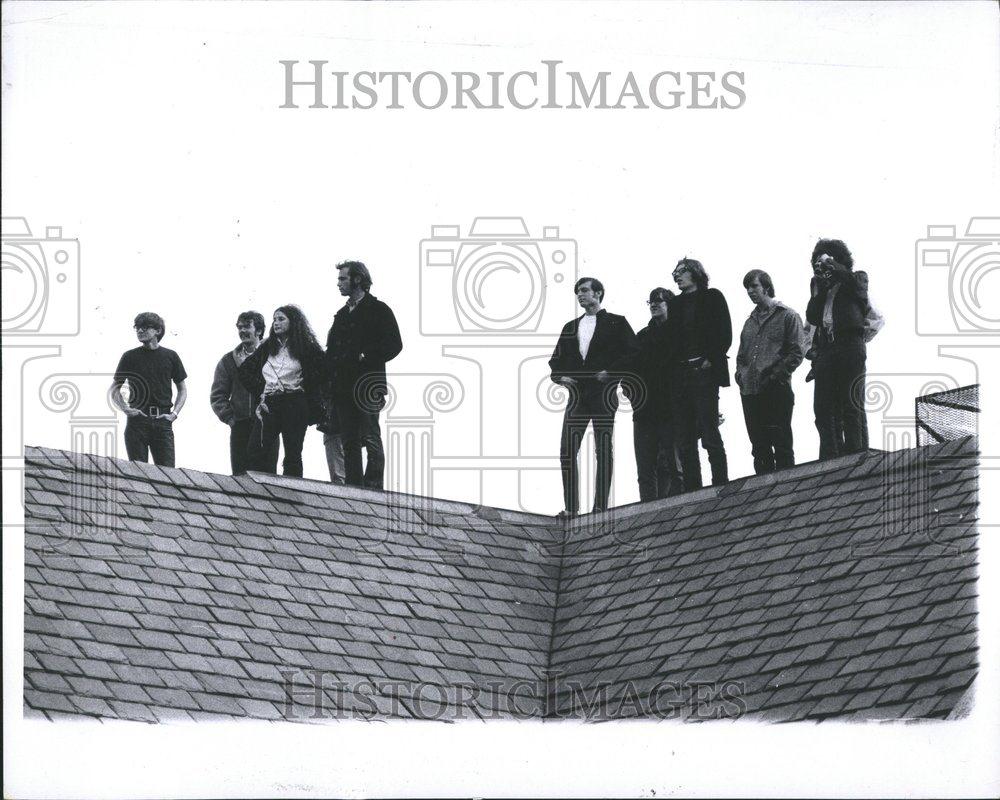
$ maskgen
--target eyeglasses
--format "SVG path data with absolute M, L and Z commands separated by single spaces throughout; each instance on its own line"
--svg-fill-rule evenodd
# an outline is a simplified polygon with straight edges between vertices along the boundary
M 134 330 L 139 331 L 150 331 L 158 332 L 159 330 L 158 326 L 148 325 L 145 326 L 141 325 L 134 326 Z
M 660 299 L 658 300 L 649 300 L 645 301 L 647 306 L 662 305 L 667 303 L 666 299 Z

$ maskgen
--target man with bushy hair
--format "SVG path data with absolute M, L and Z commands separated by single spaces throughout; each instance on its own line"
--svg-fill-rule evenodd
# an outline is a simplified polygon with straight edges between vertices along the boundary
M 151 452 L 155 465 L 171 467 L 175 466 L 175 449 L 172 425 L 186 402 L 187 392 L 185 382 L 187 374 L 177 353 L 159 344 L 165 333 L 165 323 L 162 317 L 152 312 L 142 312 L 134 318 L 134 331 L 141 346 L 124 352 L 116 369 L 110 392 L 113 403 L 126 414 L 125 444 L 129 460 L 147 462 Z M 129 399 L 126 404 L 120 390 L 126 382 L 129 388 Z M 177 397 L 173 399 L 172 382 L 177 388 Z
M 866 367 L 866 342 L 871 326 L 866 272 L 861 280 L 855 271 L 853 256 L 843 241 L 836 239 L 820 239 L 814 247 L 811 258 L 813 273 L 810 298 L 806 313 L 807 321 L 816 328 L 813 344 L 814 404 L 815 423 L 820 437 L 820 459 L 827 459 L 859 451 L 866 446 L 864 395 Z

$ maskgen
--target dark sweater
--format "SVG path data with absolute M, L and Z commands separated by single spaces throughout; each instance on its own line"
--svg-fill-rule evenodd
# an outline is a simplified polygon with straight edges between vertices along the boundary
M 669 417 L 670 407 L 669 379 L 678 357 L 677 344 L 668 320 L 651 322 L 636 334 L 636 345 L 633 356 L 626 364 L 627 375 L 622 380 L 623 391 L 633 405 L 633 419 L 665 419 Z
M 718 289 L 711 288 L 672 297 L 669 303 L 669 321 L 678 345 L 680 358 L 702 357 L 711 362 L 711 375 L 720 387 L 730 386 L 727 352 L 732 344 L 732 329 L 730 313 L 725 298 Z

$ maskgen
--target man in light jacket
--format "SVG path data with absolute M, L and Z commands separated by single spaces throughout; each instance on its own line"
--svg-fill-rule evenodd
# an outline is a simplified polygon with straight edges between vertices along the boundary
M 255 352 L 265 332 L 265 322 L 263 316 L 255 311 L 245 311 L 238 316 L 236 323 L 240 344 L 233 350 L 223 355 L 216 367 L 210 396 L 211 406 L 217 417 L 230 427 L 230 454 L 232 475 L 245 474 L 248 465 L 247 452 L 256 401 L 237 379 L 238 367 Z M 276 468 L 278 453 L 277 442 L 269 456 Z
M 748 434 L 751 441 L 755 473 L 762 474 L 794 465 L 793 435 L 791 425 L 794 397 L 790 382 L 792 373 L 801 364 L 804 354 L 803 324 L 797 313 L 775 299 L 773 282 L 766 271 L 756 269 L 748 271 L 742 282 L 755 307 L 744 324 L 737 357 L 735 379 L 739 387 Z

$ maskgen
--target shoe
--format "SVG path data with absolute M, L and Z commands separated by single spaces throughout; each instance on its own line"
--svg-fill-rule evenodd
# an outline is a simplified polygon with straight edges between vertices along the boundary
M 556 516 L 557 519 L 562 519 L 564 520 L 571 519 L 577 516 L 577 512 L 570 512 L 566 510 L 561 510 Z

